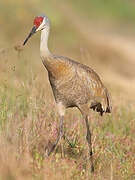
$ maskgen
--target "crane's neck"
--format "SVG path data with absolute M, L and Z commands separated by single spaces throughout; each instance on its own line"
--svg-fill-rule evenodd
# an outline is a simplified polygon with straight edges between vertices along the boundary
M 40 48 L 40 52 L 41 58 L 44 58 L 50 56 L 51 54 L 48 48 L 48 40 L 50 28 L 49 26 L 49 25 L 45 27 L 47 28 L 45 28 L 41 31 L 41 35 Z
M 48 26 L 47 24 L 46 27 L 41 31 L 41 35 L 40 50 L 40 54 L 42 61 L 48 72 L 52 72 L 55 68 L 54 64 L 55 62 L 53 58 L 53 56 L 50 52 L 48 48 L 48 40 L 50 27 L 48 22 Z

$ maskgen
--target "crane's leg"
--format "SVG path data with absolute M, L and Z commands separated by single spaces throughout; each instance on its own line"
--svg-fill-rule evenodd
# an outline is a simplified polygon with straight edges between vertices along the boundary
M 63 116 L 60 116 L 60 127 L 57 138 L 55 142 L 48 153 L 48 156 L 53 152 L 56 146 L 57 145 L 60 138 L 62 134 L 63 128 Z
M 62 136 L 63 128 L 63 119 L 65 112 L 65 107 L 61 104 L 63 103 L 59 103 L 57 104 L 59 115 L 60 113 L 60 125 L 58 135 L 55 142 L 51 148 L 48 153 L 48 156 L 53 152 L 55 148 L 58 143 L 61 136 Z
M 89 149 L 89 155 L 91 167 L 91 172 L 94 172 L 93 158 L 92 154 L 93 155 L 92 149 L 91 134 L 90 127 L 89 129 L 88 116 L 89 108 L 87 104 L 86 105 L 82 105 L 78 107 L 82 114 L 85 120 L 87 131 L 86 139 L 88 143 Z
M 89 146 L 89 154 L 91 165 L 91 172 L 94 172 L 93 159 L 92 154 L 93 156 L 92 147 L 91 136 L 91 132 L 89 126 L 88 120 L 88 116 L 86 116 L 85 119 L 86 124 L 87 132 L 86 138 Z

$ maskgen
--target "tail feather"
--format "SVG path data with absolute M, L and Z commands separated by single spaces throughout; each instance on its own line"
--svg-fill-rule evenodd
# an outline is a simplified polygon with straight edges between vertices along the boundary
M 111 105 L 111 98 L 109 93 L 107 89 L 106 90 L 106 94 L 107 104 L 106 111 L 107 113 L 111 113 L 112 108 Z
M 90 109 L 92 109 L 97 112 L 100 112 L 101 117 L 102 116 L 104 112 L 103 108 L 102 107 L 101 103 L 92 103 L 90 107 Z
M 112 110 L 111 103 L 110 95 L 107 90 L 106 88 L 105 91 L 105 95 L 104 99 L 105 97 L 104 102 L 105 102 L 107 103 L 103 103 L 105 104 L 105 108 L 103 108 L 103 104 L 101 102 L 92 102 L 90 108 L 90 109 L 94 109 L 93 110 L 101 113 L 100 114 L 102 117 L 103 113 L 111 113 L 111 108 Z

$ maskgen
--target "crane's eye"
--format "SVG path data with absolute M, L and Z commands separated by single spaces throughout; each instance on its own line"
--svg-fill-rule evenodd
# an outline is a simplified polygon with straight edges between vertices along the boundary
M 38 28 L 42 22 L 43 21 L 43 17 L 36 17 L 34 20 L 34 25 Z

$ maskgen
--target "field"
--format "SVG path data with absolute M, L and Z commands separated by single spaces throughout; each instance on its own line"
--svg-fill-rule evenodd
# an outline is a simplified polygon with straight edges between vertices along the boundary
M 96 0 L 88 0 L 84 3 L 80 0 L 76 4 L 74 0 L 62 1 L 58 4 L 55 0 L 37 1 L 35 0 L 27 2 L 12 0 L 8 0 L 0 2 L 0 22 L 1 26 L 0 43 L 0 163 L 0 180 L 42 180 L 46 179 L 53 180 L 57 179 L 62 180 L 128 180 L 135 180 L 135 69 L 135 53 L 134 49 L 135 45 L 135 11 L 134 13 L 135 4 L 133 1 L 117 0 L 108 0 L 108 2 Z M 100 76 L 105 85 L 111 93 L 112 103 L 112 114 L 106 114 L 102 117 L 97 113 L 90 110 L 90 117 L 89 121 L 92 132 L 92 139 L 94 155 L 94 161 L 95 171 L 92 175 L 89 169 L 88 148 L 86 140 L 86 130 L 84 121 L 80 113 L 77 109 L 67 109 L 64 121 L 64 138 L 62 138 L 53 154 L 47 158 L 47 149 L 51 147 L 57 135 L 59 127 L 59 117 L 56 108 L 51 88 L 48 80 L 47 73 L 41 62 L 39 48 L 40 33 L 35 34 L 29 41 L 27 45 L 23 48 L 22 44 L 32 27 L 33 19 L 35 16 L 42 13 L 47 14 L 51 22 L 51 29 L 49 41 L 49 47 L 52 53 L 66 56 L 92 67 Z

